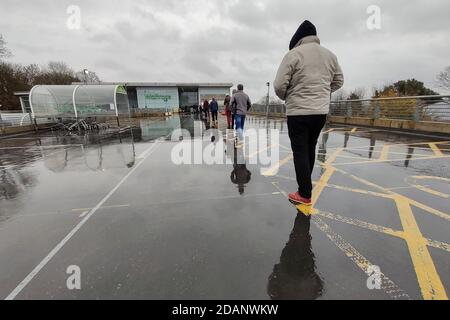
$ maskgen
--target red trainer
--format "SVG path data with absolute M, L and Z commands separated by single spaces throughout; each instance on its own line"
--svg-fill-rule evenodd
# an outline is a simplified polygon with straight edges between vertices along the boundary
M 301 204 L 309 206 L 313 204 L 312 203 L 311 199 L 309 199 L 301 197 L 299 193 L 297 192 L 289 194 L 288 199 L 289 197 L 289 201 L 295 205 L 301 205 Z

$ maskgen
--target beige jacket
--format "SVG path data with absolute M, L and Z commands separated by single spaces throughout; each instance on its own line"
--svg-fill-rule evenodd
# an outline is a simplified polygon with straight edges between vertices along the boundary
M 295 48 L 288 52 L 284 58 L 278 71 L 274 85 L 276 94 L 280 99 L 285 100 L 287 116 L 325 114 L 329 114 L 329 108 L 331 93 L 341 88 L 344 83 L 344 76 L 336 56 L 330 51 L 320 45 L 320 39 L 316 36 L 307 36 L 300 41 Z

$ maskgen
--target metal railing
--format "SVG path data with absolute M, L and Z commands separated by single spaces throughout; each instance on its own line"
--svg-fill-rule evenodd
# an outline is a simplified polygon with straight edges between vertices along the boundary
M 25 126 L 34 125 L 34 122 L 32 118 L 31 114 L 27 113 L 11 112 L 2 112 L 0 115 L 0 128 L 13 127 L 18 127 Z M 54 119 L 48 118 L 36 118 L 36 124 L 42 124 L 55 123 Z
M 330 105 L 330 115 L 335 116 L 340 116 L 349 118 L 354 117 L 358 117 L 374 119 L 392 119 L 420 121 L 450 122 L 450 95 L 442 95 L 440 96 L 423 96 L 401 97 L 371 99 L 332 101 Z M 286 112 L 286 107 L 282 104 L 271 104 L 269 107 L 269 115 L 274 116 L 285 116 Z M 266 115 L 266 105 L 260 104 L 254 104 L 249 114 Z
M 269 107 L 269 115 L 274 116 L 285 116 L 286 112 L 286 106 L 283 104 L 270 104 Z M 267 109 L 267 105 L 263 104 L 254 104 L 249 112 L 250 114 L 265 115 L 266 115 Z
M 415 96 L 413 97 L 400 97 L 390 98 L 368 99 L 340 101 L 332 101 L 330 107 L 330 115 L 335 116 L 339 116 L 348 118 L 357 117 L 375 119 L 392 119 L 418 121 L 450 122 L 450 96 Z

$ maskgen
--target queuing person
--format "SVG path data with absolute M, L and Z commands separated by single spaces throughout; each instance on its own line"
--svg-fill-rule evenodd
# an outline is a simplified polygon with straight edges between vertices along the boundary
M 205 120 L 207 121 L 209 117 L 210 105 L 207 99 L 205 99 L 203 103 L 203 109 Z
M 245 124 L 246 115 L 252 106 L 251 101 L 248 95 L 243 91 L 245 87 L 241 84 L 237 86 L 238 90 L 233 96 L 231 100 L 232 107 L 235 103 L 236 112 L 235 113 L 235 127 L 237 131 L 238 135 L 238 139 L 243 140 L 243 135 Z
M 293 152 L 298 191 L 290 194 L 288 199 L 295 205 L 303 204 L 312 205 L 312 184 L 311 177 L 314 166 L 317 141 L 321 131 L 324 127 L 329 109 L 331 93 L 341 88 L 344 82 L 343 73 L 336 57 L 332 52 L 321 46 L 315 26 L 310 22 L 306 20 L 300 26 L 294 35 L 290 43 L 288 52 L 281 63 L 274 84 L 276 94 L 280 99 L 285 100 L 289 135 Z
M 212 120 L 212 125 L 213 127 L 217 127 L 218 121 L 218 116 L 219 106 L 215 98 L 213 97 L 211 102 L 210 105 L 211 114 Z
M 226 95 L 224 102 L 225 112 L 225 114 L 227 118 L 227 129 L 231 129 L 233 128 L 232 123 L 232 118 L 231 103 L 231 99 L 230 95 Z

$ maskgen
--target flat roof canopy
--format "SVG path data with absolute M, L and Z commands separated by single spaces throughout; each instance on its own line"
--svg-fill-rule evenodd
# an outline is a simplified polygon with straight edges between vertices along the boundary
M 129 107 L 127 93 L 124 87 L 120 85 L 39 85 L 32 88 L 29 95 L 31 108 L 33 117 L 71 117 L 76 118 L 80 117 L 101 116 L 116 116 L 129 113 Z

